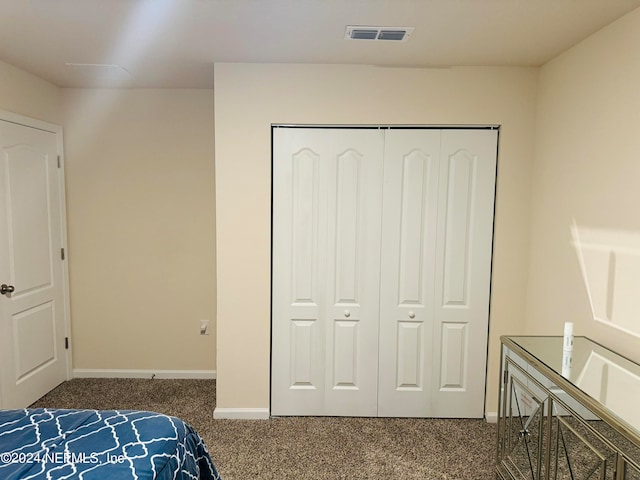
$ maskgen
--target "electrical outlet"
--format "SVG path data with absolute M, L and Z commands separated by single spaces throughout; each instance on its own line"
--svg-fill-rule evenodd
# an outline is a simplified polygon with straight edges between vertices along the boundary
M 200 334 L 203 335 L 209 335 L 209 320 L 200 320 Z

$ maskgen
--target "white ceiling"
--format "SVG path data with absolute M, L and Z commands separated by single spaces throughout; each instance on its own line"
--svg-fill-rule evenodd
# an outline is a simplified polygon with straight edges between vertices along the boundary
M 386 66 L 429 67 L 472 65 L 503 66 L 538 66 L 640 5 L 640 0 L 0 0 L 0 59 L 42 77 L 61 87 L 109 86 L 114 87 L 176 87 L 211 88 L 213 83 L 213 62 L 256 62 L 366 64 Z M 346 25 L 410 26 L 416 28 L 408 42 L 344 40 Z M 123 67 L 71 67 L 65 63 L 112 64 Z

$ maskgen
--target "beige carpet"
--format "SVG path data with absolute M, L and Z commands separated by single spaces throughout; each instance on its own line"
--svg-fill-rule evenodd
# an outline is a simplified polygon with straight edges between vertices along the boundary
M 215 403 L 215 381 L 203 380 L 76 379 L 65 383 L 35 403 L 32 407 L 151 410 L 180 417 L 194 426 L 204 439 L 210 453 L 224 480 L 282 479 L 291 480 L 324 479 L 436 479 L 457 480 L 494 478 L 496 427 L 481 420 L 395 419 L 334 418 L 329 417 L 281 418 L 259 421 L 213 420 L 212 413 Z

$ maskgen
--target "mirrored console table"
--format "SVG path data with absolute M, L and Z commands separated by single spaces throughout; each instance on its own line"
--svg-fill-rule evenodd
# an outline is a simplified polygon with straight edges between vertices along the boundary
M 496 478 L 507 479 L 640 480 L 640 366 L 608 349 L 584 337 L 575 337 L 572 355 L 563 354 L 563 337 L 501 336 L 501 364 L 502 378 L 499 401 Z

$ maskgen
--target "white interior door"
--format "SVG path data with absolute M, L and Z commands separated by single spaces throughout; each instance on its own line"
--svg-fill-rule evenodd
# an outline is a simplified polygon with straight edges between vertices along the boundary
M 377 412 L 377 348 L 379 313 L 378 300 L 379 279 L 383 134 L 378 130 L 303 129 L 278 128 L 274 130 L 273 194 L 272 341 L 272 414 L 277 415 L 348 415 L 375 416 Z
M 443 130 L 441 138 L 441 157 L 436 255 L 434 319 L 432 362 L 432 387 L 431 416 L 481 418 L 484 413 L 484 406 L 492 249 L 497 149 L 497 130 L 461 130 Z
M 67 378 L 67 354 L 65 349 L 66 287 L 61 251 L 64 233 L 62 179 L 58 165 L 58 159 L 61 131 L 41 122 L 32 122 L 40 128 L 20 124 L 24 118 L 5 113 L 0 118 L 0 197 L 2 201 L 0 209 L 0 283 L 4 285 L 4 294 L 0 296 L 0 394 L 2 408 L 19 408 L 28 406 Z

